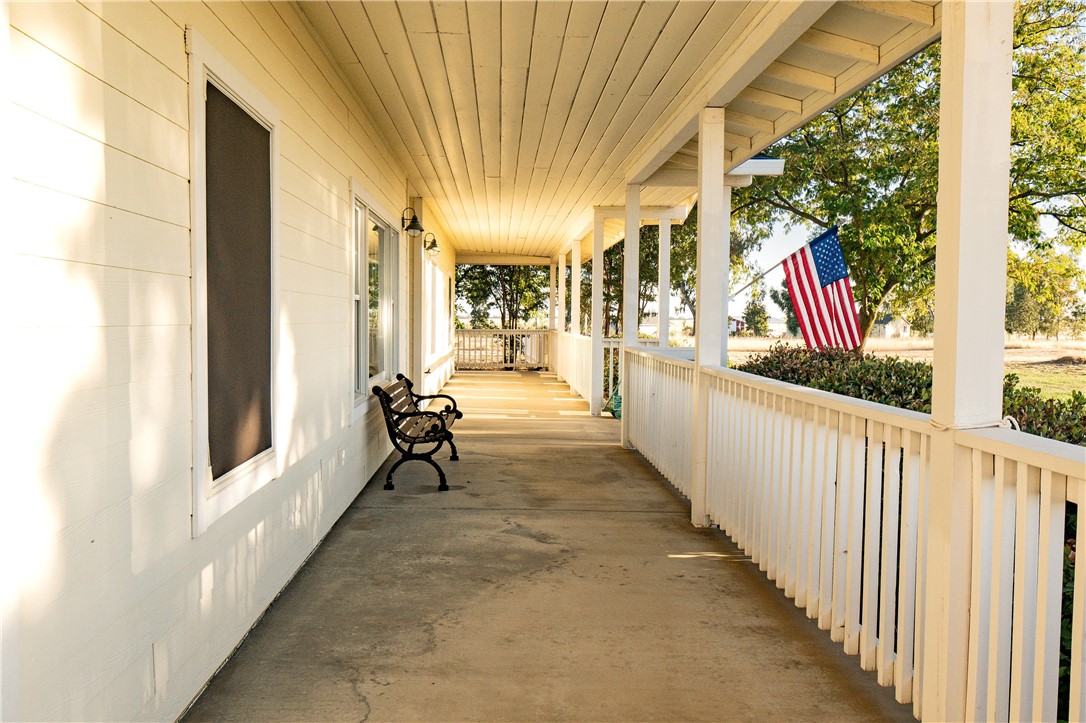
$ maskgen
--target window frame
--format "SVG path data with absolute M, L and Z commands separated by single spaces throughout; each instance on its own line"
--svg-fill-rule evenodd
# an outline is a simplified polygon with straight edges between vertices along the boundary
M 280 344 L 279 331 L 279 139 L 280 119 L 278 109 L 196 30 L 189 26 L 185 32 L 186 50 L 189 56 L 190 184 L 191 242 L 193 443 L 192 503 L 191 514 L 192 538 L 201 535 L 216 521 L 281 473 L 277 442 L 282 436 L 279 426 L 278 360 Z M 206 90 L 209 82 L 269 131 L 270 190 L 271 376 L 269 383 L 271 394 L 271 447 L 214 480 L 210 464 L 208 374 L 207 260 Z
M 350 182 L 350 215 L 349 244 L 351 251 L 351 272 L 348 277 L 351 322 L 350 367 L 351 422 L 356 422 L 375 406 L 376 399 L 370 390 L 372 386 L 391 379 L 398 360 L 398 299 L 400 286 L 399 267 L 401 231 L 384 219 L 395 218 L 386 205 L 381 203 L 361 185 L 358 179 L 352 178 Z M 379 252 L 379 275 L 381 287 L 380 301 L 381 305 L 380 322 L 385 325 L 385 371 L 371 376 L 367 372 L 364 390 L 357 389 L 358 371 L 369 367 L 368 344 L 360 344 L 358 303 L 355 297 L 355 288 L 360 277 L 368 281 L 368 274 L 362 271 L 367 258 L 364 233 L 372 223 L 377 223 L 387 228 L 388 233 Z M 359 228 L 356 210 L 360 205 L 364 212 Z

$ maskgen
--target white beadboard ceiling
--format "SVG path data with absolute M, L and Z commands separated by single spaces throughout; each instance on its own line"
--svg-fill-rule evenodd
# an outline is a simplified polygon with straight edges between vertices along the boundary
M 935 0 L 762 2 L 681 0 L 619 1 L 401 2 L 352 0 L 298 3 L 301 10 L 407 170 L 412 188 L 453 237 L 442 240 L 475 259 L 498 253 L 523 257 L 554 257 L 590 231 L 594 206 L 622 206 L 627 182 L 643 183 L 642 205 L 667 207 L 691 203 L 695 186 L 653 186 L 655 172 L 697 169 L 697 111 L 706 106 L 725 107 L 729 166 L 735 166 L 938 38 L 941 6 Z

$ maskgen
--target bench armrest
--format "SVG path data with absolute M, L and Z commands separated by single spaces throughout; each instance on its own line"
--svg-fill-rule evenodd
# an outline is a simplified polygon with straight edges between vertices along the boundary
M 446 404 L 444 411 L 446 415 L 452 415 L 460 419 L 464 414 L 458 410 L 456 402 L 454 398 L 445 394 L 435 394 L 433 395 L 414 395 L 416 402 L 422 400 L 426 400 L 441 399 L 448 400 L 449 404 Z

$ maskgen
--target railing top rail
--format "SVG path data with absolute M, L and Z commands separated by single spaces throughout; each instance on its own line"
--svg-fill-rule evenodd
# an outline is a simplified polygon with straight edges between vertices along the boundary
M 536 335 L 545 333 L 552 330 L 531 328 L 527 329 L 480 329 L 471 328 L 467 329 L 456 329 L 454 333 L 465 335 L 511 335 L 516 334 L 521 335 L 536 334 Z
M 890 424 L 903 429 L 924 434 L 930 434 L 930 415 L 822 390 L 805 387 L 782 381 L 723 367 L 703 367 L 705 374 L 731 381 L 735 381 L 773 393 L 794 398 L 807 403 L 816 404 L 838 412 L 867 418 L 879 423 Z
M 955 441 L 960 445 L 1028 464 L 1081 480 L 1086 479 L 1086 448 L 1072 444 L 1006 428 L 985 428 L 987 429 L 955 430 Z
M 680 367 L 690 369 L 694 369 L 695 365 L 693 361 L 680 358 L 676 356 L 676 353 L 683 353 L 679 350 L 665 350 L 657 348 L 633 347 L 625 347 L 625 352 L 629 354 L 656 360 L 662 360 Z

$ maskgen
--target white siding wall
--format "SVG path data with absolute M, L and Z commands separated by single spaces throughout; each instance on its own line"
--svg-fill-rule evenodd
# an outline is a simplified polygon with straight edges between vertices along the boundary
M 354 177 L 391 209 L 403 208 L 407 179 L 367 116 L 331 69 L 290 4 L 10 3 L 10 155 L 13 217 L 2 222 L 13 253 L 17 307 L 8 339 L 20 427 L 12 430 L 11 491 L 5 502 L 3 547 L 20 551 L 3 589 L 3 717 L 22 719 L 167 719 L 177 717 L 386 457 L 390 448 L 374 414 L 350 424 L 349 178 Z M 186 24 L 199 31 L 278 108 L 281 115 L 280 210 L 280 345 L 277 418 L 287 415 L 278 444 L 286 472 L 193 539 L 190 534 L 192 431 L 191 295 Z M 401 276 L 400 337 L 409 337 L 406 272 Z

